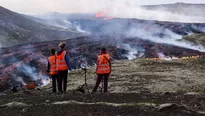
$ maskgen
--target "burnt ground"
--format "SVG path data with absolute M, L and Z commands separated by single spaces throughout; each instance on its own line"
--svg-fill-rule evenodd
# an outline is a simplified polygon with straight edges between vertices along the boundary
M 68 93 L 64 95 L 54 95 L 44 91 L 32 91 L 30 92 L 26 92 L 17 94 L 13 94 L 1 95 L 1 108 L 0 114 L 3 116 L 27 116 L 29 115 L 34 116 L 38 115 L 39 116 L 43 116 L 47 115 L 54 116 L 58 116 L 62 115 L 67 116 L 97 116 L 95 115 L 104 116 L 137 116 L 135 115 L 144 116 L 177 116 L 175 115 L 182 116 L 200 116 L 204 115 L 203 112 L 198 112 L 192 109 L 201 109 L 200 105 L 204 102 L 204 97 L 200 96 L 188 95 L 186 96 L 182 94 L 171 94 L 167 95 L 159 94 L 126 94 L 121 93 L 99 94 L 76 94 Z M 177 109 L 170 109 L 162 111 L 158 111 L 159 104 L 168 103 L 172 103 L 181 104 L 182 100 L 186 104 L 187 110 Z M 2 104 L 13 103 L 13 105 L 2 105 Z M 19 104 L 23 102 L 25 104 Z
M 137 116 L 135 115 L 144 116 L 203 116 L 205 111 L 205 105 L 204 107 L 205 100 L 204 87 L 205 89 L 204 72 L 205 68 L 204 67 L 205 61 L 203 56 L 197 59 L 182 59 L 166 61 L 164 60 L 152 60 L 138 59 L 129 61 L 125 60 L 115 61 L 113 63 L 113 71 L 109 80 L 109 94 L 101 94 L 100 92 L 93 94 L 85 94 L 74 92 L 77 87 L 83 84 L 83 71 L 79 69 L 78 70 L 74 70 L 69 74 L 68 85 L 68 92 L 62 95 L 56 94 L 51 94 L 51 86 L 50 84 L 39 89 L 22 91 L 18 93 L 12 93 L 8 91 L 0 94 L 0 115 L 15 116 L 39 115 L 40 116 L 50 115 L 57 116 L 55 115 L 82 116 Z M 94 85 L 96 77 L 94 67 L 91 67 L 88 71 L 88 82 L 90 91 Z M 170 107 L 165 107 L 166 105 L 161 108 L 162 104 L 166 104 L 171 103 Z
M 177 115 L 191 116 L 196 115 L 204 115 L 205 108 L 204 103 L 204 90 L 205 86 L 204 73 L 204 62 L 203 58 L 198 59 L 163 61 L 151 61 L 143 59 L 128 61 L 121 59 L 127 59 L 126 56 L 130 50 L 125 48 L 122 44 L 128 44 L 133 48 L 138 50 L 143 49 L 143 58 L 158 57 L 157 53 L 160 52 L 167 56 L 172 56 L 179 57 L 197 55 L 205 55 L 203 53 L 193 50 L 178 47 L 164 44 L 159 44 L 137 38 L 119 38 L 112 35 L 118 35 L 115 30 L 108 34 L 112 36 L 82 37 L 65 40 L 69 46 L 66 47 L 70 54 L 72 64 L 74 68 L 79 68 L 82 59 L 87 58 L 90 66 L 94 64 L 96 60 L 96 55 L 101 47 L 108 47 L 110 55 L 116 60 L 122 60 L 113 62 L 113 71 L 109 80 L 109 86 L 110 94 L 79 94 L 81 93 L 74 94 L 71 92 L 83 83 L 83 74 L 82 70 L 74 70 L 69 74 L 68 93 L 64 95 L 54 95 L 50 93 L 50 84 L 38 90 L 22 91 L 19 93 L 12 93 L 6 90 L 15 85 L 22 84 L 22 80 L 14 80 L 18 77 L 23 78 L 26 84 L 31 81 L 35 81 L 43 76 L 47 76 L 45 71 L 46 67 L 46 60 L 49 55 L 49 49 L 53 47 L 57 48 L 59 41 L 49 41 L 58 38 L 67 38 L 67 34 L 74 36 L 76 35 L 68 30 L 54 30 L 36 23 L 31 27 L 27 28 L 29 23 L 24 23 L 22 29 L 35 31 L 24 32 L 23 30 L 8 28 L 3 25 L 3 31 L 9 32 L 11 36 L 9 43 L 16 45 L 18 43 L 30 43 L 23 45 L 19 45 L 6 48 L 0 49 L 0 91 L 5 91 L 0 94 L 0 115 L 12 116 L 31 115 L 70 115 L 94 116 L 97 115 L 115 115 L 120 116 L 139 115 L 146 116 L 154 115 L 158 116 Z M 134 24 L 146 23 L 144 30 L 149 31 L 153 29 L 157 24 L 160 27 L 171 30 L 180 35 L 186 35 L 189 33 L 204 33 L 199 30 L 204 27 L 204 24 L 187 24 L 181 23 L 155 22 L 145 21 L 133 19 L 123 21 L 119 19 L 115 19 L 105 23 L 105 21 L 93 27 L 92 20 L 84 20 L 80 19 L 79 21 L 75 20 L 81 24 L 83 23 L 87 24 L 84 28 L 91 26 L 94 33 L 102 33 L 103 28 L 107 26 L 110 22 L 115 21 L 125 23 L 125 30 L 137 26 Z M 27 22 L 33 22 L 16 14 L 1 8 L 3 10 L 3 22 L 10 22 L 4 20 L 11 16 L 16 17 L 12 19 L 22 19 Z M 96 75 L 93 67 L 88 70 L 88 81 L 90 90 L 94 86 Z M 47 37 L 48 42 L 31 43 L 37 41 L 41 41 L 36 35 L 41 36 L 45 39 Z M 168 108 L 163 107 L 161 110 L 159 106 L 165 103 L 174 103 Z M 167 36 L 163 32 L 157 33 L 151 36 L 162 37 Z M 22 23 L 22 20 L 17 21 L 18 25 Z M 38 30 L 42 31 L 39 34 Z
M 112 56 L 113 60 L 117 60 L 128 59 L 130 52 L 130 47 L 126 48 L 126 45 L 130 45 L 133 49 L 138 49 L 138 54 L 131 53 L 132 56 L 148 58 L 157 57 L 159 52 L 167 56 L 171 56 L 180 57 L 196 55 L 203 55 L 204 53 L 197 51 L 178 47 L 164 44 L 159 44 L 148 41 L 142 40 L 138 38 L 123 38 L 119 39 L 111 36 L 89 36 L 87 37 L 82 37 L 70 39 L 66 40 L 67 45 L 67 49 L 69 53 L 71 61 L 72 68 L 77 69 L 75 68 L 80 68 L 80 64 L 84 62 L 84 60 L 88 62 L 89 65 L 93 65 L 96 61 L 96 55 L 98 54 L 101 47 L 107 47 L 110 55 Z M 16 77 L 21 77 L 27 83 L 31 81 L 31 78 L 35 78 L 35 80 L 41 79 L 41 75 L 44 75 L 44 77 L 48 77 L 47 73 L 46 75 L 47 58 L 50 54 L 50 48 L 56 48 L 61 41 L 52 41 L 26 44 L 0 49 L 0 53 L 1 57 L 0 62 L 0 91 L 3 91 L 14 85 L 18 85 L 20 83 L 15 81 Z

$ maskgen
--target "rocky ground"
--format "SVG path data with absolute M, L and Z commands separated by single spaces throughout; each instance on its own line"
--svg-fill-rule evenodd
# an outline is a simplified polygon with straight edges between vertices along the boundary
M 163 54 L 163 56 L 171 56 L 178 57 L 191 56 L 202 55 L 205 53 L 194 50 L 163 44 L 159 44 L 147 41 L 134 38 L 124 38 L 123 41 L 118 44 L 117 39 L 112 37 L 106 36 L 102 36 L 98 39 L 95 38 L 95 36 L 90 36 L 88 37 L 82 37 L 70 39 L 66 40 L 67 45 L 68 44 L 66 49 L 68 50 L 71 61 L 72 68 L 80 68 L 80 64 L 86 62 L 90 65 L 94 65 L 96 61 L 96 55 L 98 54 L 101 47 L 105 47 L 108 48 L 108 52 L 113 59 L 116 60 L 129 59 L 137 57 L 153 58 L 159 57 L 159 53 Z M 43 78 L 47 78 L 46 69 L 47 63 L 47 59 L 50 55 L 50 48 L 58 48 L 58 44 L 62 41 L 54 41 L 44 42 L 20 45 L 17 46 L 0 49 L 0 56 L 1 54 L 0 63 L 0 91 L 7 89 L 12 86 L 22 84 L 22 80 L 24 81 L 23 83 L 28 83 L 32 80 L 38 80 Z M 126 75 L 129 75 L 129 72 L 133 72 L 131 73 L 138 75 L 135 70 L 131 71 L 128 71 Z M 138 67 L 139 61 L 132 61 L 136 62 L 134 66 Z M 119 64 L 117 61 L 114 65 L 118 65 L 120 66 L 125 64 Z M 139 48 L 134 48 L 138 46 L 143 46 L 143 49 Z M 139 69 L 133 68 L 140 71 L 145 69 Z M 119 70 L 124 70 L 123 68 Z M 118 69 L 118 66 L 115 67 Z
M 109 80 L 109 89 L 110 93 L 106 94 L 103 94 L 99 92 L 94 94 L 84 94 L 75 92 L 76 88 L 84 83 L 84 76 L 82 70 L 74 70 L 69 74 L 68 87 L 69 91 L 65 94 L 51 94 L 51 88 L 50 84 L 35 90 L 27 90 L 17 93 L 5 92 L 0 94 L 0 115 L 5 116 L 37 116 L 35 115 L 41 116 L 50 115 L 55 116 L 59 115 L 70 116 L 97 116 L 95 115 L 104 116 L 137 116 L 135 115 L 144 116 L 200 116 L 205 115 L 205 105 L 204 107 L 205 99 L 204 90 L 205 86 L 204 73 L 204 66 L 205 60 L 201 57 L 197 59 L 175 60 L 166 61 L 162 60 L 153 61 L 153 60 L 138 59 L 130 61 L 113 61 L 113 71 Z M 90 68 L 88 71 L 88 82 L 90 91 L 94 85 L 96 77 L 94 68 Z

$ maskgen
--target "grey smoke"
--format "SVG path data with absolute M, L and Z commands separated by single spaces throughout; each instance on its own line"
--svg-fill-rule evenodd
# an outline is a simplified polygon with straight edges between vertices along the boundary
M 119 6 L 120 7 L 115 7 L 110 9 L 110 12 L 108 12 L 108 15 L 115 17 L 122 18 L 134 18 L 139 19 L 154 20 L 161 21 L 178 22 L 195 23 L 205 23 L 205 18 L 202 16 L 190 16 L 182 14 L 172 13 L 167 11 L 159 10 L 147 10 L 143 8 L 139 7 L 137 7 Z M 121 9 L 120 12 L 116 9 Z M 192 10 L 194 9 L 190 9 L 190 11 Z
M 15 78 L 14 77 L 15 81 L 19 82 L 23 85 L 27 85 L 26 84 L 22 77 L 19 76 Z
M 150 10 L 146 10 L 146 9 L 139 7 L 140 3 L 145 3 L 145 2 L 138 0 L 89 0 L 83 1 L 85 0 L 77 0 L 73 1 L 61 0 L 53 0 L 51 3 L 50 0 L 39 0 L 31 1 L 25 0 L 24 2 L 21 0 L 8 0 L 12 3 L 8 5 L 15 7 L 17 6 L 15 5 L 20 3 L 20 4 L 25 6 L 29 5 L 29 9 L 22 6 L 20 9 L 16 8 L 21 11 L 20 12 L 37 14 L 49 12 L 73 13 L 95 13 L 101 11 L 107 11 L 108 15 L 120 18 L 133 18 L 142 19 L 155 20 L 164 21 L 185 22 L 205 22 L 204 17 L 202 16 L 188 16 L 188 14 L 171 13 L 166 11 L 165 10 L 165 9 Z M 198 9 L 196 7 L 188 9 L 190 13 L 195 12 L 203 12 L 203 10 Z M 153 4 L 153 1 L 148 2 Z M 160 2 L 154 1 L 155 3 L 159 3 Z
M 205 33 L 205 27 L 201 27 L 193 25 L 191 27 L 194 29 L 199 31 Z M 190 34 L 192 34 L 191 32 Z
M 131 45 L 127 44 L 122 44 L 121 47 L 129 52 L 123 56 L 127 57 L 130 61 L 131 60 L 137 58 L 137 56 L 139 53 L 137 48 L 131 47 Z
M 159 8 L 155 10 L 148 10 L 142 7 L 135 5 L 137 4 L 137 0 L 120 0 L 122 1 L 116 0 L 111 1 L 113 2 L 109 2 L 104 4 L 106 10 L 107 15 L 119 18 L 133 18 L 140 19 L 153 20 L 162 21 L 179 22 L 196 23 L 204 23 L 205 21 L 205 17 L 202 15 L 195 16 L 187 14 L 174 13 L 164 10 L 166 9 L 160 8 Z M 200 12 L 203 12 L 202 8 L 201 10 L 196 8 L 191 8 L 187 10 L 189 10 L 189 13 L 191 13 L 197 10 Z
M 126 37 L 135 37 L 140 38 L 142 39 L 151 41 L 156 43 L 160 43 L 172 45 L 177 46 L 194 50 L 198 50 L 199 51 L 204 52 L 205 50 L 202 46 L 197 46 L 187 42 L 180 41 L 178 40 L 182 39 L 182 36 L 175 33 L 170 30 L 166 29 L 163 28 L 156 25 L 152 26 L 148 26 L 151 28 L 147 29 L 143 27 L 147 25 L 142 24 L 144 25 L 139 25 L 135 27 L 129 29 L 126 33 Z M 158 34 L 161 33 L 165 34 L 165 36 L 161 37 L 160 36 L 156 36 L 156 34 Z
M 32 81 L 36 81 L 41 80 L 41 81 L 43 84 L 44 85 L 49 83 L 49 77 L 45 75 L 43 75 L 41 71 L 39 73 L 36 68 L 25 64 L 21 65 L 23 66 L 17 68 L 17 69 L 19 72 L 23 72 L 24 74 L 32 79 Z
M 171 60 L 172 58 L 168 56 L 167 56 L 163 53 L 162 52 L 158 52 L 157 54 L 160 59 L 167 60 Z
M 73 27 L 75 27 L 75 29 L 79 32 L 83 33 L 88 34 L 90 35 L 91 33 L 87 31 L 83 30 L 82 29 L 80 24 L 75 23 L 74 22 Z
M 23 64 L 20 69 L 18 68 L 19 71 L 21 71 L 27 76 L 31 77 L 33 81 L 37 81 L 38 79 L 36 72 L 36 68 L 28 66 L 29 65 Z
M 75 32 L 76 34 L 76 32 L 85 34 L 89 34 L 91 33 L 82 29 L 80 24 L 74 22 L 74 23 L 71 22 L 67 19 L 70 17 L 69 14 L 65 14 L 53 13 L 46 13 L 48 14 L 34 16 L 34 17 L 44 19 L 42 20 L 36 20 L 41 23 L 42 23 L 43 20 L 43 24 L 44 23 L 51 26 L 64 29 Z

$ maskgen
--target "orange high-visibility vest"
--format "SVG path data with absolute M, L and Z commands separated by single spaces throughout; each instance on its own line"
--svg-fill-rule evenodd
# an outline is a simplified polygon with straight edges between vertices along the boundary
M 111 72 L 109 63 L 108 59 L 109 61 L 109 55 L 107 54 L 103 54 L 98 56 L 97 69 L 97 74 L 106 74 Z
M 59 55 L 56 54 L 56 69 L 57 71 L 61 71 L 68 70 L 68 67 L 65 59 L 66 51 L 64 51 Z
M 50 72 L 49 72 L 51 75 L 56 74 L 56 60 L 55 56 L 50 56 L 48 59 L 48 60 L 50 64 Z

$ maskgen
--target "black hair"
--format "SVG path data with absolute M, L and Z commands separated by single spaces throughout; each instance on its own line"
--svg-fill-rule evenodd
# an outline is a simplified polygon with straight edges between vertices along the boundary
M 101 54 L 106 54 L 107 52 L 106 53 L 106 48 L 101 48 Z
M 54 55 L 55 55 L 56 50 L 53 48 L 51 50 L 51 54 Z
M 101 48 L 101 51 L 105 51 L 106 53 L 106 48 Z

